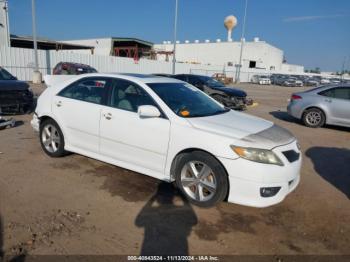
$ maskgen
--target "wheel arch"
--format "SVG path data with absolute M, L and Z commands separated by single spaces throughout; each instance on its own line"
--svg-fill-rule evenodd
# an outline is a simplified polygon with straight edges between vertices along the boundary
M 39 116 L 40 124 L 45 121 L 49 119 L 50 119 L 56 122 L 57 124 L 57 121 L 55 119 L 48 115 L 44 115 L 40 117 Z
M 63 134 L 64 137 L 66 142 L 67 142 L 67 138 L 65 130 L 55 118 L 48 114 L 43 114 L 42 116 L 38 117 L 40 121 L 40 124 L 46 120 L 50 119 L 54 121 L 58 126 Z
M 175 179 L 175 174 L 174 174 L 177 162 L 182 158 L 180 157 L 188 153 L 197 152 L 202 152 L 207 154 L 211 156 L 218 161 L 218 162 L 224 170 L 226 174 L 228 183 L 228 189 L 227 194 L 225 198 L 225 200 L 227 200 L 230 190 L 230 181 L 228 177 L 229 176 L 226 168 L 225 167 L 217 157 L 211 153 L 205 150 L 198 148 L 186 148 L 176 154 L 172 161 L 170 169 L 170 178 L 173 182 Z

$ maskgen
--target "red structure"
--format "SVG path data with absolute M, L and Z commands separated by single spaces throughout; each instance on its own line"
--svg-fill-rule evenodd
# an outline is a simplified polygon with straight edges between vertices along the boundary
M 136 61 L 138 61 L 140 57 L 140 55 L 142 55 L 144 50 L 143 49 L 145 48 L 140 48 L 137 46 L 127 46 L 123 47 L 118 47 L 114 48 L 114 55 L 116 56 L 132 58 Z

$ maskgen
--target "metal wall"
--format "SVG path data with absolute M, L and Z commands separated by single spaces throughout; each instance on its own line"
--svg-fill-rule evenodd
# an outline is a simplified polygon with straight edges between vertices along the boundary
M 51 74 L 54 66 L 60 62 L 74 62 L 87 64 L 95 68 L 100 72 L 141 73 L 147 74 L 154 73 L 172 73 L 172 63 L 170 62 L 141 59 L 137 63 L 132 59 L 128 58 L 108 56 L 85 54 L 73 53 L 72 51 L 38 50 L 39 65 L 39 69 L 43 75 Z M 31 81 L 34 63 L 33 49 L 11 48 L 4 46 L 0 46 L 0 65 L 8 70 L 20 80 Z M 225 72 L 229 77 L 234 77 L 235 73 L 234 70 L 218 66 L 181 63 L 176 63 L 176 73 L 189 73 L 206 75 L 211 76 L 215 73 L 221 73 Z M 253 69 L 241 71 L 241 82 L 249 82 L 251 78 L 254 74 L 260 74 L 283 73 L 283 72 Z

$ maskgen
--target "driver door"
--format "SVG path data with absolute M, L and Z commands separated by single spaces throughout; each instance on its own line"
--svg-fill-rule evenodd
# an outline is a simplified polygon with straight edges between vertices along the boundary
M 100 153 L 118 162 L 121 166 L 142 172 L 146 169 L 148 174 L 152 174 L 156 177 L 162 179 L 165 167 L 170 133 L 170 122 L 164 115 L 156 118 L 141 118 L 137 112 L 139 106 L 144 105 L 149 105 L 158 106 L 147 92 L 135 83 L 125 80 L 119 79 L 115 79 L 110 90 L 108 105 L 103 107 L 101 112 L 100 133 Z

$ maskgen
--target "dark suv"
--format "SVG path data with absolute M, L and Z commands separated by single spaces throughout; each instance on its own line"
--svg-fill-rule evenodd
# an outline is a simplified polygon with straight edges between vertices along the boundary
M 224 105 L 229 108 L 239 110 L 245 110 L 247 103 L 247 94 L 245 91 L 235 88 L 230 87 L 226 87 L 223 83 L 212 78 L 207 76 L 188 74 L 180 74 L 172 76 L 172 77 L 189 83 L 194 86 L 203 91 L 212 97 L 216 100 Z
M 4 69 L 0 67 L 0 113 L 8 114 L 15 113 L 24 113 L 28 112 L 33 109 L 33 94 L 29 86 L 26 82 L 17 80 L 17 78 L 12 75 Z
M 53 71 L 53 75 L 78 75 L 88 73 L 97 73 L 97 70 L 94 68 L 88 65 L 84 64 L 67 62 L 60 62 L 54 67 Z

